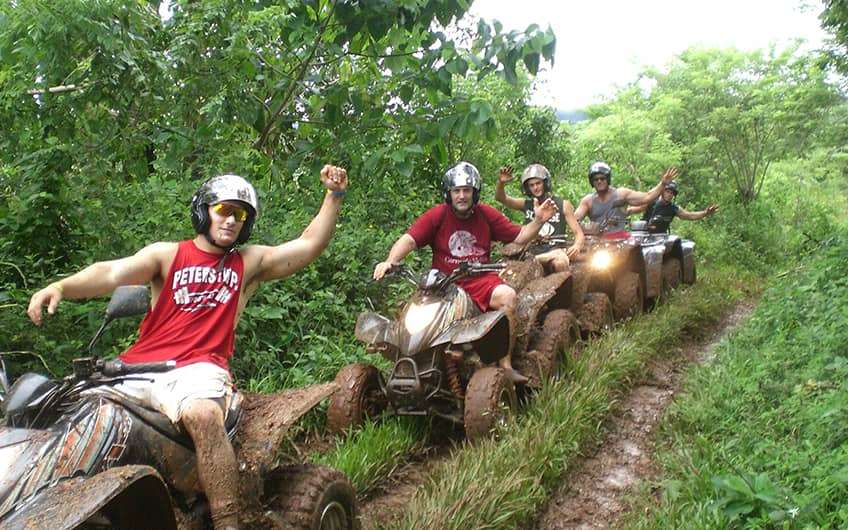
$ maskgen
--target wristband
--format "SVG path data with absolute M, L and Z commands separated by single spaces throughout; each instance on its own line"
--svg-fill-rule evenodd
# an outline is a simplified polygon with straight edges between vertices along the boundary
M 328 195 L 329 195 L 335 198 L 344 198 L 346 194 L 346 190 L 334 190 L 332 191 L 328 189 Z
M 61 286 L 59 282 L 55 282 L 49 285 L 51 286 L 48 287 L 52 287 L 54 288 L 62 295 L 64 294 L 64 290 L 62 286 Z

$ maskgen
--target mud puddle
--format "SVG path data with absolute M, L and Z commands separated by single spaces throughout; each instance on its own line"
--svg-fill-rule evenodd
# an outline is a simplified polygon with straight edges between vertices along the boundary
M 680 348 L 678 354 L 651 363 L 644 379 L 637 383 L 622 403 L 618 413 L 606 422 L 607 434 L 594 453 L 579 463 L 553 494 L 533 528 L 540 530 L 557 530 L 570 529 L 589 530 L 610 528 L 628 510 L 627 497 L 640 481 L 658 478 L 659 471 L 653 460 L 654 431 L 665 410 L 681 387 L 688 367 L 695 363 L 710 362 L 715 344 L 747 318 L 753 308 L 751 302 L 744 302 L 722 320 L 706 338 L 689 341 Z

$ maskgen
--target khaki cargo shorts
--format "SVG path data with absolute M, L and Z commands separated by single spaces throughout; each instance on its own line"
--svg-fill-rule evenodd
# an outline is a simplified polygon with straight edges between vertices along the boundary
M 183 410 L 192 401 L 200 399 L 210 399 L 218 401 L 226 415 L 233 397 L 234 389 L 230 374 L 222 368 L 211 363 L 202 362 L 184 366 L 165 372 L 134 374 L 131 378 L 113 386 L 97 389 L 105 393 L 114 392 L 138 402 L 142 406 L 159 412 L 165 415 L 175 424 L 179 423 Z

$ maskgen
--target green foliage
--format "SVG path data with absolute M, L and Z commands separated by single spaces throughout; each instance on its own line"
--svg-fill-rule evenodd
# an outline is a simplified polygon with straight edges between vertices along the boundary
M 798 54 L 795 46 L 782 51 L 744 53 L 734 50 L 690 49 L 678 56 L 665 73 L 652 68 L 640 75 L 640 86 L 654 85 L 647 96 L 636 86 L 622 92 L 614 102 L 591 109 L 594 116 L 615 116 L 621 123 L 613 121 L 614 126 L 638 129 L 639 124 L 650 123 L 679 149 L 686 173 L 691 175 L 699 192 L 718 187 L 734 190 L 743 205 L 752 202 L 759 194 L 772 163 L 790 156 L 802 156 L 810 145 L 829 109 L 840 102 L 839 94 L 826 80 L 826 74 L 816 57 Z M 644 152 L 645 148 L 625 138 L 615 138 L 614 148 L 621 150 L 623 145 L 633 146 L 631 152 Z M 636 142 L 640 134 L 633 134 Z
M 823 527 L 842 528 L 847 522 L 845 470 L 848 466 L 846 419 L 848 362 L 844 353 L 848 335 L 844 324 L 848 309 L 848 260 L 848 241 L 842 234 L 807 260 L 783 273 L 765 295 L 746 325 L 718 347 L 713 363 L 697 370 L 686 385 L 686 395 L 674 405 L 662 432 L 663 444 L 668 448 L 660 455 L 668 477 L 665 498 L 656 512 L 632 525 L 638 528 L 665 528 L 691 525 L 700 528 L 724 528 L 733 522 L 756 528 L 778 525 L 787 528 Z
M 754 476 L 746 474 L 714 476 L 711 480 L 716 493 L 719 497 L 715 504 L 715 508 L 731 523 L 741 520 L 755 519 L 768 520 L 778 522 L 785 519 L 790 508 L 784 501 L 785 497 L 764 472 Z
M 6 126 L 0 133 L 0 231 L 0 249 L 9 259 L 0 264 L 0 300 L 9 313 L 0 342 L 0 350 L 37 352 L 61 372 L 97 326 L 103 302 L 64 303 L 43 329 L 33 328 L 24 315 L 32 291 L 93 261 L 129 255 L 152 241 L 191 238 L 187 204 L 200 179 L 223 171 L 245 174 L 258 186 L 262 206 L 254 240 L 272 245 L 297 236 L 317 211 L 322 195 L 315 171 L 326 161 L 347 166 L 353 182 L 335 240 L 321 259 L 295 279 L 265 286 L 257 293 L 240 325 L 233 371 L 250 388 L 266 390 L 332 378 L 339 367 L 365 354 L 350 334 L 349 317 L 365 307 L 364 291 L 373 266 L 410 221 L 433 203 L 440 172 L 461 151 L 454 146 L 479 145 L 518 110 L 529 112 L 524 101 L 530 77 L 542 61 L 553 61 L 554 33 L 534 26 L 523 32 L 504 32 L 499 24 L 463 22 L 468 2 L 449 0 L 376 3 L 330 2 L 176 2 L 172 18 L 161 20 L 153 4 L 123 0 L 38 2 L 29 0 L 0 7 L 0 112 Z M 120 325 L 103 340 L 108 354 L 120 352 L 133 325 Z M 492 95 L 473 90 L 476 83 L 490 83 Z M 510 105 L 495 104 L 494 93 Z M 30 365 L 12 367 L 17 374 Z
M 823 0 L 824 8 L 820 16 L 822 27 L 832 33 L 832 39 L 827 50 L 826 61 L 836 67 L 836 69 L 844 75 L 848 73 L 848 4 L 842 0 Z

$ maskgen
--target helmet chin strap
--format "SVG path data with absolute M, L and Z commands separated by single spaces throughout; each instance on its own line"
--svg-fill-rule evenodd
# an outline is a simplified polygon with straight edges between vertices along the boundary
M 217 248 L 224 250 L 224 253 L 221 257 L 216 267 L 216 272 L 220 274 L 223 269 L 226 259 L 235 249 L 238 243 L 234 243 L 228 246 L 221 245 L 214 240 L 209 233 L 208 229 L 204 236 L 209 243 Z

